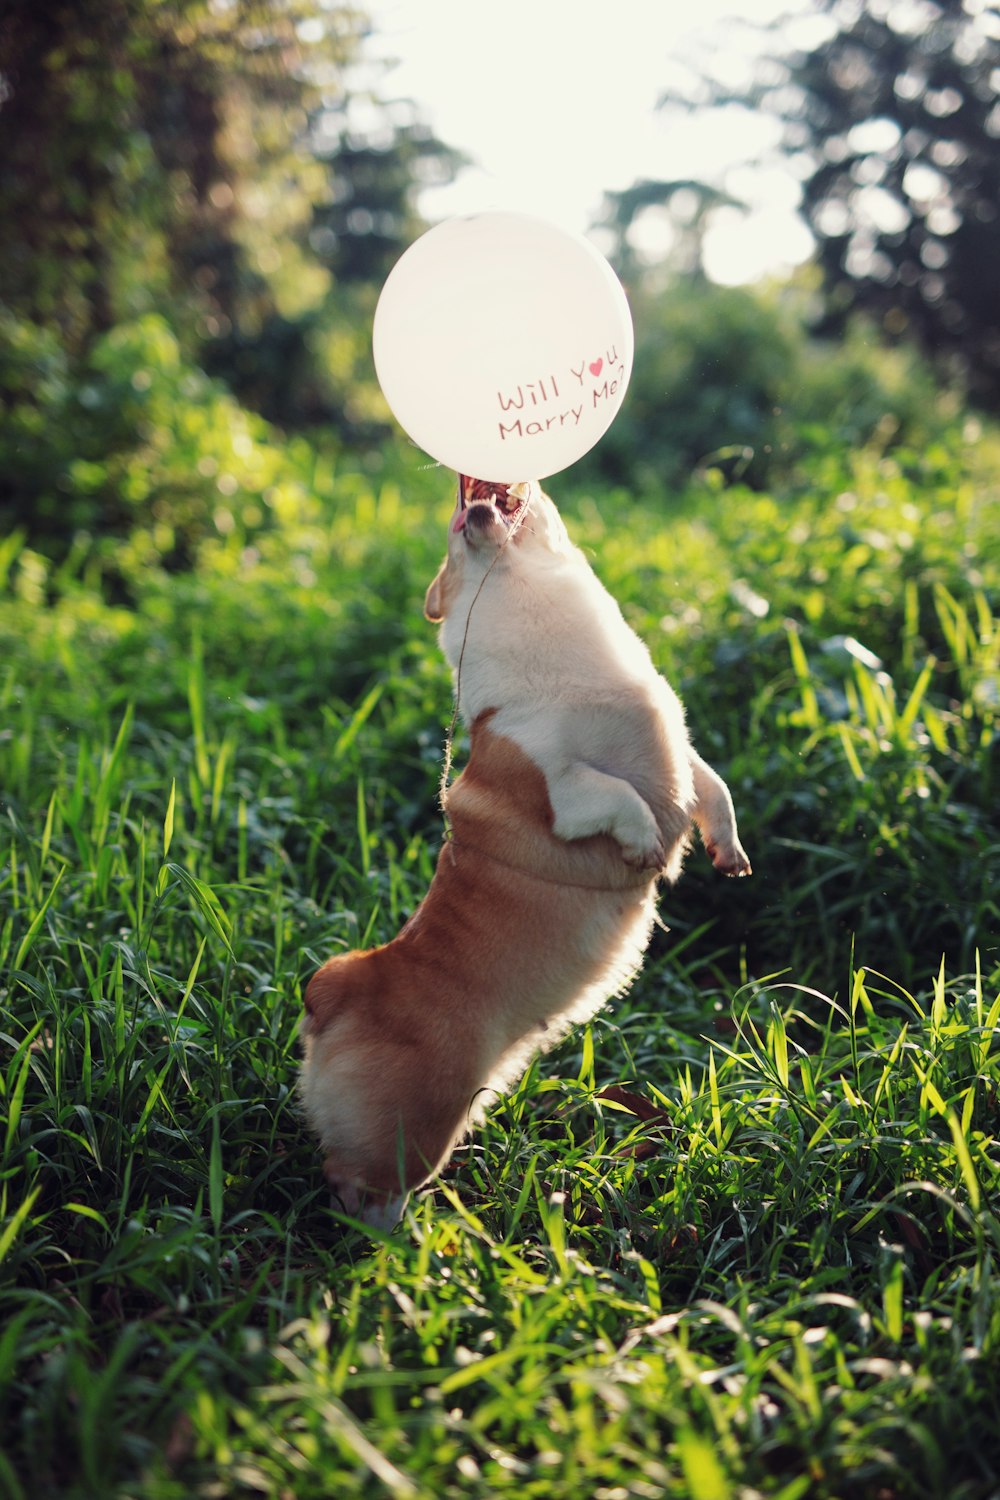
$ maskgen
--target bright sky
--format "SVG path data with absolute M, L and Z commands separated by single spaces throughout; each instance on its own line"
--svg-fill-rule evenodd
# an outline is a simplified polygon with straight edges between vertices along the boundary
M 745 79 L 752 56 L 751 34 L 741 21 L 765 22 L 793 12 L 800 26 L 816 25 L 815 5 L 806 0 L 527 0 L 372 0 L 367 7 L 377 28 L 369 54 L 399 60 L 380 86 L 385 96 L 412 97 L 439 138 L 476 159 L 451 188 L 425 193 L 420 208 L 430 220 L 488 208 L 515 208 L 535 213 L 577 232 L 587 232 L 600 214 L 604 191 L 629 187 L 639 178 L 694 178 L 722 186 L 749 205 L 750 213 L 719 209 L 705 243 L 706 270 L 715 280 L 732 284 L 779 273 L 809 257 L 811 238 L 795 212 L 799 186 L 788 170 L 753 170 L 748 163 L 777 139 L 775 122 L 743 110 L 689 112 L 657 110 L 673 70 L 691 48 L 709 45 L 729 80 Z M 666 248 L 667 223 L 648 216 L 644 246 L 656 256 Z

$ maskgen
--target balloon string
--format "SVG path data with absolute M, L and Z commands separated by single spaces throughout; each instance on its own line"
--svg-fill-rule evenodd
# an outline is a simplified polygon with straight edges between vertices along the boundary
M 454 737 L 460 711 L 461 677 L 472 614 L 488 578 L 499 561 L 503 551 L 523 524 L 529 504 L 525 501 L 499 546 L 495 556 L 483 576 L 468 609 L 455 677 L 454 702 L 452 717 L 446 734 L 444 750 L 444 762 L 440 781 L 439 800 L 444 817 L 446 839 L 450 840 L 454 835 L 448 814 L 445 798 L 452 769 Z

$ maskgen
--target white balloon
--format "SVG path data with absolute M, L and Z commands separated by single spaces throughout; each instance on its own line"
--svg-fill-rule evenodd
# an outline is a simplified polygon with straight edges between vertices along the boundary
M 451 219 L 429 230 L 405 251 L 386 279 L 373 320 L 373 352 L 380 386 L 396 419 L 416 444 L 438 462 L 462 474 L 507 483 L 544 478 L 571 465 L 599 440 L 619 410 L 631 373 L 635 338 L 625 293 L 607 261 L 588 241 L 527 214 L 492 211 Z

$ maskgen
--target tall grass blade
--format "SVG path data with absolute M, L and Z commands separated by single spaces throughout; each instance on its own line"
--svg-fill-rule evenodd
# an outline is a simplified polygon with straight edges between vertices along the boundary
M 212 1131 L 210 1147 L 208 1197 L 210 1218 L 216 1236 L 220 1233 L 223 1219 L 224 1181 L 220 1121 L 218 1109 L 212 1117 Z
M 203 642 L 200 630 L 196 628 L 191 635 L 191 657 L 187 681 L 188 703 L 191 721 L 195 769 L 200 789 L 204 791 L 209 785 L 211 772 L 207 746 L 206 723 L 204 659 Z
M 383 695 L 385 690 L 385 680 L 379 680 L 368 691 L 335 742 L 332 751 L 332 762 L 337 763 L 351 747 Z
M 27 1082 L 32 1060 L 31 1049 L 35 1039 L 44 1026 L 44 1019 L 39 1019 L 24 1038 L 18 1050 L 23 1055 L 18 1066 L 16 1053 L 11 1063 L 11 1068 L 17 1066 L 17 1076 L 7 1098 L 7 1119 L 5 1145 L 4 1150 L 9 1152 L 17 1136 Z
M 708 1062 L 708 1078 L 712 1124 L 717 1146 L 721 1150 L 724 1144 L 722 1114 L 715 1059 L 715 1048 L 710 1046 Z
M 817 728 L 821 721 L 818 697 L 812 682 L 812 675 L 802 642 L 797 628 L 789 627 L 786 633 L 794 672 L 798 686 L 801 700 L 801 718 L 804 725 L 811 729 Z
M 183 867 L 173 862 L 169 862 L 164 866 L 169 872 L 185 889 L 211 929 L 222 942 L 230 956 L 235 960 L 231 937 L 231 925 L 214 890 Z
M 715 1445 L 689 1427 L 681 1429 L 677 1436 L 678 1455 L 683 1472 L 688 1500 L 730 1500 L 732 1492 L 716 1453 Z
M 37 1186 L 31 1190 L 0 1233 L 0 1264 L 5 1259 L 16 1239 L 25 1221 L 28 1217 L 41 1191 L 41 1186 Z
M 134 716 L 133 706 L 129 703 L 122 718 L 111 753 L 103 767 L 93 803 L 92 836 L 96 848 L 100 849 L 106 839 L 112 805 L 118 794 Z
M 771 1017 L 770 1028 L 770 1048 L 778 1078 L 783 1088 L 787 1090 L 789 1085 L 789 1075 L 787 1034 L 784 1018 L 776 1002 L 771 999 L 770 1004 Z
M 163 843 L 162 858 L 167 861 L 173 837 L 174 827 L 176 789 L 176 778 L 172 778 L 168 801 L 164 819 L 163 832 Z
M 50 889 L 42 905 L 31 922 L 20 943 L 15 956 L 13 967 L 17 969 L 21 969 L 33 946 L 36 938 L 59 887 L 66 870 L 64 865 L 57 873 Z
M 935 658 L 929 657 L 916 682 L 899 717 L 899 729 L 901 734 L 908 738 L 911 734 L 933 674 L 937 664 Z

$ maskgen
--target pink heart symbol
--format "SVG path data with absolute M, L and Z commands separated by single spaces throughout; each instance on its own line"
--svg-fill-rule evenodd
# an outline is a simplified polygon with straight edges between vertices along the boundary
M 598 358 L 597 360 L 589 364 L 589 369 L 592 375 L 597 376 L 600 374 L 603 366 L 603 358 Z

